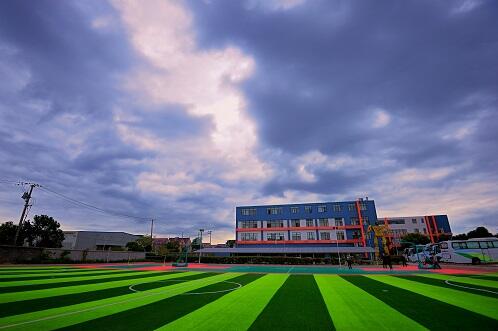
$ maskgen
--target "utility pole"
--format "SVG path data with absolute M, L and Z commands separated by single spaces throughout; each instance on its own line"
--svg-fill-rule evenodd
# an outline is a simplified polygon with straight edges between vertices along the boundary
M 156 250 L 154 250 L 153 241 L 153 227 L 154 221 L 155 220 L 151 219 L 151 227 L 150 231 L 151 243 L 151 252 Z
M 211 237 L 212 231 L 210 230 L 206 232 L 209 234 L 209 243 L 211 247 Z
M 24 220 L 27 211 L 34 187 L 39 187 L 40 185 L 33 183 L 21 183 L 24 184 L 30 184 L 30 187 L 29 192 L 24 192 L 23 196 L 22 197 L 25 201 L 25 203 L 20 219 L 18 227 L 16 231 L 16 232 L 13 244 L 16 246 L 21 227 L 22 227 L 22 223 Z
M 204 231 L 204 229 L 199 229 L 200 235 L 200 244 L 199 255 L 199 259 L 198 263 L 202 262 L 201 261 L 201 250 L 203 246 L 202 241 L 203 243 L 202 239 L 202 235 Z

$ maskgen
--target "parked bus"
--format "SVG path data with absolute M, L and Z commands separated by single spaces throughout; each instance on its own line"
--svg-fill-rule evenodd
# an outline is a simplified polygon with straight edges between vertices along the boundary
M 438 256 L 442 262 L 461 263 L 469 263 L 476 264 L 494 262 L 498 262 L 498 238 L 492 237 L 487 238 L 477 238 L 466 240 L 452 240 L 440 242 L 439 245 L 440 252 Z

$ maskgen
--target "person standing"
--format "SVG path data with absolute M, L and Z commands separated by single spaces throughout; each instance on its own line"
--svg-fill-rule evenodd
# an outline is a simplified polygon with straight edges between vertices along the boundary
M 391 256 L 389 253 L 386 257 L 387 266 L 388 265 L 390 270 L 392 271 L 393 267 L 392 266 L 392 261 Z
M 351 255 L 348 255 L 346 259 L 348 267 L 348 269 L 352 269 L 352 259 Z

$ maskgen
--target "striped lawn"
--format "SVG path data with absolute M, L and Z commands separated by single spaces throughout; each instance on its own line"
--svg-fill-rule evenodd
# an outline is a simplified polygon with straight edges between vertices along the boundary
M 315 275 L 315 278 L 332 319 L 334 325 L 337 330 L 362 330 L 366 329 L 379 330 L 427 330 L 422 325 L 402 314 L 379 299 L 342 278 L 335 275 Z
M 470 277 L 454 277 L 446 275 L 434 274 L 429 274 L 421 276 L 424 277 L 436 279 L 445 280 L 451 281 L 449 282 L 454 283 L 458 283 L 463 284 L 480 286 L 485 287 L 498 289 L 498 279 L 494 280 L 483 279 L 479 279 Z
M 265 308 L 251 326 L 248 330 L 329 330 L 334 329 L 334 327 L 324 301 L 316 284 L 315 279 L 312 275 L 291 275 L 274 295 Z
M 71 326 L 63 329 L 77 331 L 92 330 L 153 330 L 184 316 L 228 294 L 230 289 L 237 285 L 230 283 L 218 282 L 184 293 L 207 293 L 200 295 L 183 295 L 170 297 L 132 309 Z M 235 282 L 243 285 L 247 285 L 263 276 L 260 274 L 245 274 L 230 279 L 230 282 Z M 139 320 L 135 316 L 140 316 Z M 204 325 L 200 327 L 204 330 Z
M 449 303 L 437 300 L 427 296 L 418 290 L 427 285 L 411 281 L 404 281 L 408 283 L 401 285 L 398 283 L 405 280 L 389 276 L 378 276 L 374 278 L 365 276 L 359 276 L 357 277 L 344 277 L 344 279 L 374 296 L 402 314 L 412 319 L 418 323 L 431 330 L 474 330 L 478 325 L 480 330 L 495 330 L 498 325 L 496 320 L 453 305 Z M 431 292 L 437 293 L 441 289 L 446 289 L 432 286 Z M 397 286 L 390 285 L 391 278 Z M 379 316 L 378 319 L 387 320 L 383 316 Z M 469 295 L 479 297 L 470 293 Z
M 16 302 L 22 300 L 28 300 L 52 297 L 55 296 L 81 293 L 98 290 L 106 289 L 123 286 L 128 286 L 143 282 L 150 282 L 175 277 L 180 277 L 198 273 L 200 272 L 191 272 L 169 273 L 154 273 L 144 272 L 142 277 L 139 276 L 123 280 L 114 280 L 110 282 L 104 282 L 93 284 L 86 284 L 37 290 L 20 292 L 16 292 L 0 294 L 0 303 Z
M 158 330 L 171 330 L 188 329 L 192 330 L 199 327 L 203 330 L 247 330 L 266 306 L 274 295 L 287 279 L 288 275 L 282 274 L 271 274 L 263 277 L 252 282 L 238 290 L 230 293 L 217 300 L 206 305 L 162 327 Z
M 8 328 L 10 330 L 24 330 L 28 329 L 45 330 L 50 330 L 61 328 L 88 321 L 129 310 L 197 289 L 223 281 L 231 279 L 241 275 L 234 273 L 225 273 L 203 279 L 194 280 L 186 283 L 181 283 L 168 286 L 164 291 L 151 290 L 114 297 L 70 306 L 44 310 L 30 313 L 11 316 L 0 319 L 0 328 Z M 134 316 L 132 318 L 140 320 L 140 316 Z M 126 325 L 115 325 L 116 328 L 120 326 L 126 328 Z
M 498 330 L 498 297 L 495 293 L 498 287 L 498 277 L 492 276 L 421 274 L 416 276 L 396 275 L 383 276 L 377 275 L 307 275 L 236 273 L 214 273 L 198 271 L 180 272 L 135 271 L 128 268 L 123 271 L 45 267 L 14 270 L 0 270 L 0 330 L 144 330 L 335 330 Z M 454 287 L 454 283 L 468 288 Z
M 88 289 L 87 291 L 81 293 L 61 295 L 35 299 L 4 303 L 0 303 L 0 318 L 12 315 L 21 314 L 42 310 L 73 305 L 127 294 L 131 292 L 129 288 L 131 284 L 127 284 L 122 286 L 95 290 Z M 191 274 L 187 273 L 177 273 L 170 275 L 165 275 L 155 280 L 147 279 L 147 289 L 162 288 L 179 282 L 183 282 L 213 276 L 215 273 L 195 273 Z
M 88 270 L 85 272 L 70 272 L 54 273 L 39 275 L 41 274 L 33 274 L 11 275 L 4 275 L 0 276 L 0 285 L 4 282 L 23 281 L 29 281 L 49 279 L 59 279 L 77 277 L 83 277 L 95 275 L 106 275 L 119 273 L 124 274 L 135 272 L 130 270 L 122 271 L 112 270 L 108 269 L 106 270 Z
M 423 295 L 428 298 L 430 298 L 444 302 L 494 319 L 498 319 L 498 299 L 483 296 L 469 293 L 454 289 L 450 289 L 437 286 L 429 285 L 414 281 L 397 277 L 375 276 L 366 276 L 371 278 L 393 286 L 396 286 Z

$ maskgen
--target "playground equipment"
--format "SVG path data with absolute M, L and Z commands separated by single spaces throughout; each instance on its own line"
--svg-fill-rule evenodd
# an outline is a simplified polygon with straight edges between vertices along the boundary
M 188 260 L 187 262 L 188 257 L 188 253 L 190 250 L 190 245 L 186 245 L 182 247 L 182 251 L 180 253 L 179 257 L 177 261 L 172 263 L 172 266 L 175 267 L 187 267 L 188 265 Z
M 383 254 L 388 255 L 389 255 L 389 250 L 387 240 L 386 238 L 388 237 L 389 233 L 387 226 L 383 225 L 370 225 L 367 230 L 367 232 L 371 233 L 372 231 L 374 235 L 374 244 L 375 258 L 378 259 L 380 258 L 380 252 L 379 241 L 381 241 L 382 245 Z

